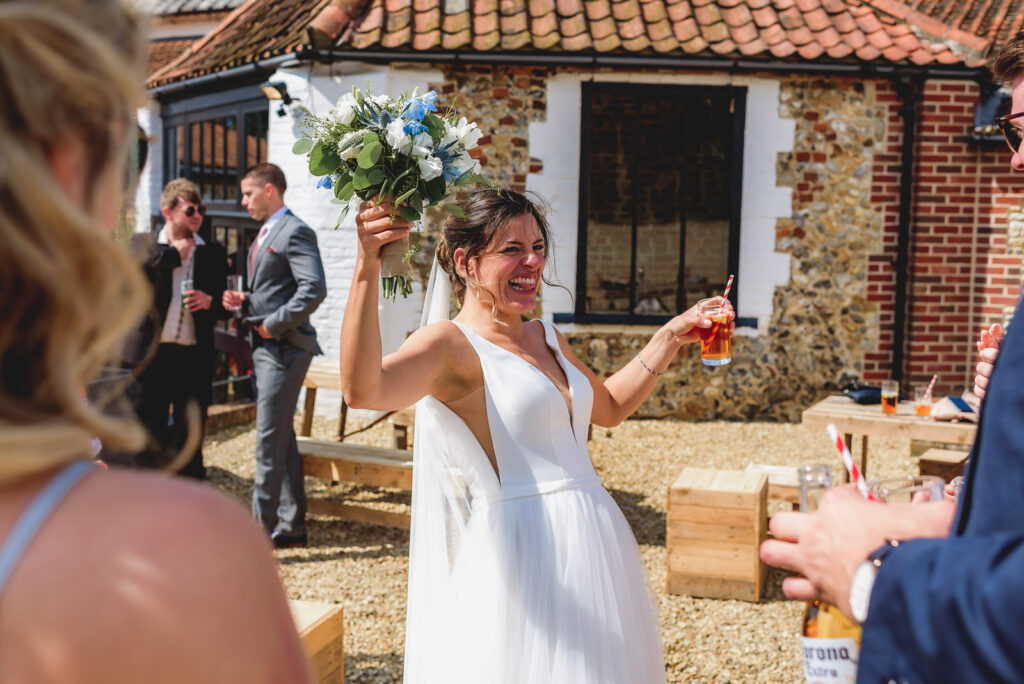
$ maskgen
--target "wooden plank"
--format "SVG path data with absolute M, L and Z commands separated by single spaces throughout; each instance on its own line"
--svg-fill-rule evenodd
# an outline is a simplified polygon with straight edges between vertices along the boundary
M 759 600 L 759 589 L 755 583 L 748 580 L 717 578 L 712 578 L 700 575 L 691 575 L 679 573 L 674 574 L 670 573 L 667 578 L 667 591 L 672 594 L 721 599 L 735 599 L 755 602 Z
M 307 371 L 304 381 L 304 386 L 310 387 L 341 390 L 340 367 L 340 360 L 332 361 L 319 361 L 312 363 Z
M 377 510 L 362 506 L 345 504 L 331 500 L 310 498 L 308 502 L 308 512 L 329 515 L 343 519 L 352 520 L 372 524 L 376 524 L 408 530 L 410 529 L 410 518 L 408 514 Z
M 749 509 L 733 508 L 723 508 L 677 504 L 673 504 L 668 508 L 667 521 L 685 521 L 699 523 L 706 523 L 740 527 L 745 526 L 753 527 L 757 519 L 757 514 L 753 506 Z
M 667 539 L 672 541 L 689 539 L 694 540 L 715 540 L 752 545 L 757 544 L 760 538 L 760 532 L 752 525 L 738 526 L 702 523 L 688 521 L 670 520 L 667 524 Z
M 756 499 L 756 494 L 762 480 L 767 481 L 766 477 L 759 473 L 748 474 L 743 471 L 708 469 L 695 469 L 687 468 L 686 470 L 696 470 L 689 479 L 684 480 L 684 485 L 680 487 L 673 486 L 670 492 L 670 504 L 693 505 L 726 508 L 752 508 Z
M 305 475 L 327 479 L 336 482 L 348 481 L 367 485 L 412 490 L 412 466 L 392 463 L 375 464 L 354 462 L 303 455 L 302 459 Z
M 304 455 L 347 460 L 355 460 L 370 463 L 391 463 L 398 464 L 407 463 L 411 467 L 412 453 L 406 450 L 398 450 L 388 448 L 320 440 L 303 437 L 298 437 L 297 442 L 300 453 Z
M 963 474 L 968 456 L 968 452 L 931 448 L 922 454 L 919 461 L 919 474 L 924 475 L 935 475 L 942 478 L 947 482 Z
M 751 551 L 746 551 L 733 557 L 710 558 L 697 554 L 695 549 L 689 549 L 684 544 L 673 547 L 668 554 L 668 572 L 715 578 L 742 579 L 754 583 L 759 570 L 758 566 L 759 558 Z

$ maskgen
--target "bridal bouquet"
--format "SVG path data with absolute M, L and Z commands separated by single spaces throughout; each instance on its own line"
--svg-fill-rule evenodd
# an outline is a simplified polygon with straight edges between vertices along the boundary
M 469 155 L 483 134 L 475 124 L 457 116 L 453 110 L 438 115 L 433 90 L 419 96 L 415 90 L 394 98 L 354 88 L 352 92 L 341 97 L 334 109 L 319 117 L 303 108 L 305 134 L 294 144 L 293 153 L 308 156 L 310 173 L 319 177 L 318 187 L 333 190 L 335 203 L 344 205 L 338 220 L 339 225 L 355 202 L 379 197 L 390 202 L 396 214 L 409 221 L 418 221 L 427 207 L 438 205 L 452 197 L 453 187 L 474 183 L 492 185 L 480 172 L 480 163 Z M 411 294 L 409 259 L 416 250 L 407 237 L 385 246 L 382 252 L 382 284 L 385 298 Z M 465 214 L 456 202 L 448 202 L 442 206 L 451 214 L 464 218 Z

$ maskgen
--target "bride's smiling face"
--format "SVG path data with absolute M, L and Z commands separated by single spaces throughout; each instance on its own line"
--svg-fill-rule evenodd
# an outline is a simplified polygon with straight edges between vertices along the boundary
M 492 295 L 496 309 L 515 314 L 525 314 L 535 308 L 538 290 L 545 263 L 547 246 L 540 230 L 532 214 L 524 214 L 510 220 L 483 253 L 469 261 L 468 268 L 473 290 L 481 300 L 489 305 Z

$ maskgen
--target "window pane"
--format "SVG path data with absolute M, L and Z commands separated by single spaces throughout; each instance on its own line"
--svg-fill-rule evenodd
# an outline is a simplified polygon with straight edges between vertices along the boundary
M 190 137 L 189 164 L 188 171 L 184 176 L 201 186 L 202 181 L 201 146 L 202 135 L 200 123 L 197 122 L 190 125 Z
M 246 135 L 246 163 L 247 167 L 266 161 L 267 157 L 267 132 L 269 120 L 267 111 L 245 113 Z
M 700 299 L 721 294 L 728 277 L 731 202 L 730 185 L 732 134 L 732 118 L 729 98 L 692 98 L 686 110 L 688 136 L 681 156 L 686 159 L 684 189 L 687 212 L 685 238 L 686 308 Z
M 591 91 L 590 127 L 583 142 L 589 146 L 588 205 L 585 209 L 585 313 L 672 316 L 704 297 L 720 293 L 729 274 L 733 120 L 730 95 L 700 94 L 687 88 L 596 88 Z
M 200 164 L 202 168 L 200 184 L 201 194 L 204 200 L 212 199 L 213 185 L 215 182 L 215 173 L 213 161 L 213 121 L 202 121 L 202 155 Z
M 238 177 L 240 173 L 239 167 L 237 117 L 231 116 L 224 119 L 224 147 L 225 151 L 224 170 L 224 193 L 223 198 L 230 201 L 238 199 Z
M 622 121 L 632 121 L 636 114 L 635 99 L 619 97 L 610 93 L 595 92 L 592 99 L 592 114 L 589 134 L 590 158 L 589 171 L 590 175 L 587 212 L 586 279 L 585 306 L 588 313 L 620 313 L 629 311 L 632 251 L 634 146 L 634 128 L 622 125 Z

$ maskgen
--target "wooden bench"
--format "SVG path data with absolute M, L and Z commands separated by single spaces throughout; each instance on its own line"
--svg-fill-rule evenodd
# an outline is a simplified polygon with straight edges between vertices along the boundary
M 948 483 L 954 478 L 963 474 L 969 453 L 964 451 L 935 448 L 931 448 L 920 455 L 919 470 L 920 475 L 935 475 L 941 477 Z
M 318 684 L 344 684 L 344 662 L 343 639 L 344 630 L 342 606 L 297 600 L 289 600 L 289 605 L 295 625 L 310 663 L 314 682 Z
M 404 449 L 392 449 L 313 439 L 299 435 L 297 439 L 305 475 L 324 478 L 335 483 L 345 481 L 366 485 L 412 490 L 412 452 Z M 355 504 L 346 504 L 333 499 L 319 498 L 309 498 L 308 510 L 313 513 L 330 515 L 345 519 L 406 529 L 410 529 L 410 518 L 408 514 L 383 511 Z
M 760 598 L 767 570 L 759 555 L 759 547 L 767 534 L 767 511 L 768 477 L 765 473 L 687 467 L 669 489 L 667 519 L 667 589 L 669 593 L 715 598 L 738 599 L 757 602 Z

